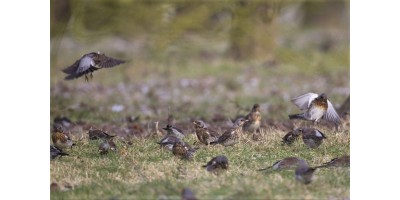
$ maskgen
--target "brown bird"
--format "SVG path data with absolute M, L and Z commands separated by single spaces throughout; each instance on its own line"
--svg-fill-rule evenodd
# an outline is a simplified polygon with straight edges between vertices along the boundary
M 294 143 L 297 138 L 298 140 L 298 138 L 301 134 L 298 130 L 295 130 L 291 131 L 284 136 L 282 140 L 282 144 L 284 145 L 285 144 L 290 145 Z
M 245 119 L 249 120 L 245 122 L 242 129 L 243 129 L 244 132 L 256 134 L 258 130 L 259 131 L 260 131 L 261 117 L 260 107 L 259 104 L 254 104 L 252 109 L 250 113 L 245 117 Z
M 291 100 L 295 105 L 301 109 L 304 113 L 289 115 L 289 119 L 301 119 L 305 120 L 314 121 L 314 123 L 318 123 L 322 119 L 335 123 L 336 126 L 340 125 L 341 121 L 340 118 L 331 102 L 327 98 L 327 96 L 323 93 L 319 95 L 314 93 L 308 93 L 303 95 L 302 95 Z
M 262 171 L 270 169 L 277 170 L 287 169 L 291 169 L 296 168 L 299 163 L 299 159 L 295 157 L 288 157 L 281 160 L 277 161 L 271 166 L 266 168 L 260 169 L 257 171 Z
M 340 157 L 332 159 L 332 160 L 321 165 L 314 168 L 320 168 L 337 167 L 350 167 L 350 157 L 349 155 L 345 155 L 345 156 Z
M 200 142 L 206 145 L 208 145 L 211 143 L 209 142 L 215 141 L 218 137 L 218 136 L 217 132 L 207 128 L 206 124 L 201 120 L 197 120 L 193 122 L 193 123 L 195 127 L 195 132 L 197 137 Z
M 235 122 L 232 128 L 229 129 L 222 134 L 218 139 L 218 140 L 212 142 L 209 144 L 221 144 L 225 146 L 232 146 L 239 142 L 239 134 L 241 130 L 243 125 L 247 120 L 244 118 L 238 118 Z
M 181 200 L 198 200 L 195 196 L 195 195 L 191 189 L 189 188 L 184 188 L 182 191 L 181 196 Z
M 79 60 L 75 61 L 75 63 L 68 67 L 62 70 L 64 73 L 68 74 L 65 78 L 65 80 L 70 80 L 78 78 L 84 75 L 85 75 L 85 80 L 87 81 L 89 80 L 88 75 L 89 73 L 90 75 L 91 80 L 93 76 L 92 74 L 93 72 L 99 69 L 106 68 L 110 68 L 120 64 L 125 63 L 125 61 L 108 57 L 103 53 L 97 52 L 92 52 L 82 56 Z
M 180 140 L 177 143 L 176 141 L 172 148 L 172 151 L 174 155 L 180 157 L 182 159 L 188 160 L 192 158 L 193 157 L 193 153 L 197 150 L 192 148 L 188 145 L 188 144 Z
M 75 145 L 71 139 L 63 132 L 59 129 L 57 129 L 52 135 L 52 139 L 53 145 L 59 149 L 63 150 L 64 149 L 70 147 L 71 149 L 73 145 Z
M 309 147 L 312 148 L 316 148 L 321 145 L 324 139 L 326 139 L 325 135 L 320 131 L 318 129 L 312 128 L 300 128 L 296 130 L 302 135 L 303 142 Z
M 89 137 L 90 140 L 103 139 L 109 139 L 115 137 L 114 135 L 109 135 L 107 132 L 97 129 L 90 128 L 89 133 L 88 131 Z
M 100 154 L 104 154 L 108 153 L 109 150 L 114 151 L 116 151 L 116 144 L 110 139 L 106 139 L 108 140 L 104 140 L 99 146 L 99 152 Z
M 226 156 L 220 155 L 222 156 L 217 156 L 211 159 L 207 164 L 202 166 L 203 167 L 205 167 L 207 171 L 211 171 L 210 172 L 215 170 L 219 171 L 220 170 L 227 170 L 229 168 L 229 164 L 228 160 Z

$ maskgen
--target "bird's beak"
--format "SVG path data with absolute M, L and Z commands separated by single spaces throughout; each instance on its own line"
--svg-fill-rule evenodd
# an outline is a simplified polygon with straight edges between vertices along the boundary
M 196 124 L 196 122 L 194 121 L 191 123 Z

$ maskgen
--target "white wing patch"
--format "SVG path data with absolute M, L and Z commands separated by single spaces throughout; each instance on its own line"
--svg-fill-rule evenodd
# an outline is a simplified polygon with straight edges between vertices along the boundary
M 323 137 L 323 135 L 317 130 L 315 130 L 315 135 L 318 137 Z
M 318 97 L 318 94 L 314 93 L 306 93 L 308 94 L 304 94 L 291 100 L 294 104 L 302 110 L 307 110 L 309 107 L 311 103 L 314 99 Z

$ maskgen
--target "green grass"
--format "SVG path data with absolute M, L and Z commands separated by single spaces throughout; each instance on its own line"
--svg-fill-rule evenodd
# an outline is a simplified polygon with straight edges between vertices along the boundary
M 114 197 L 121 199 L 133 198 L 138 199 L 154 199 L 164 196 L 173 199 L 178 198 L 182 189 L 187 186 L 192 189 L 200 199 L 263 199 L 267 198 L 280 199 L 306 199 L 349 198 L 350 186 L 350 168 L 320 169 L 316 172 L 316 180 L 309 185 L 303 185 L 295 181 L 293 170 L 265 173 L 256 170 L 271 165 L 276 161 L 285 157 L 294 156 L 305 159 L 313 166 L 326 162 L 335 157 L 348 154 L 350 150 L 349 134 L 342 132 L 335 132 L 324 130 L 328 138 L 318 149 L 309 149 L 300 140 L 291 146 L 282 146 L 280 142 L 285 132 L 274 130 L 266 132 L 262 141 L 255 142 L 246 137 L 242 137 L 241 142 L 234 147 L 212 146 L 203 146 L 195 153 L 192 161 L 184 161 L 177 158 L 170 152 L 159 147 L 156 143 L 160 138 L 138 139 L 134 140 L 131 147 L 117 141 L 119 152 L 100 155 L 96 152 L 100 141 L 89 141 L 85 138 L 78 142 L 78 146 L 68 151 L 72 156 L 51 161 L 51 182 L 56 182 L 61 185 L 68 184 L 72 186 L 73 190 L 51 192 L 51 199 L 110 199 Z M 222 174 L 216 175 L 209 173 L 201 167 L 216 155 L 224 155 L 228 157 L 230 164 L 229 170 Z M 184 139 L 191 144 L 197 140 L 192 133 Z

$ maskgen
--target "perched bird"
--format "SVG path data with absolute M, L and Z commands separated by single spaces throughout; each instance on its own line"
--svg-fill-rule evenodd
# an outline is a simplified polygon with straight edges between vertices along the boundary
M 296 130 L 302 135 L 303 142 L 310 148 L 315 148 L 321 145 L 323 141 L 323 139 L 326 139 L 325 135 L 320 131 L 318 129 L 310 128 L 300 128 Z
M 79 60 L 75 61 L 75 63 L 68 67 L 62 70 L 64 73 L 68 74 L 65 78 L 65 80 L 70 80 L 81 77 L 83 75 L 85 75 L 85 80 L 87 81 L 89 80 L 88 75 L 90 72 L 90 78 L 94 77 L 93 76 L 92 73 L 98 69 L 107 68 L 113 67 L 120 64 L 125 63 L 125 61 L 112 58 L 108 57 L 103 53 L 97 52 L 92 52 L 82 56 Z
M 65 148 L 71 147 L 71 149 L 73 145 L 75 145 L 71 139 L 62 131 L 58 129 L 52 134 L 52 141 L 54 146 L 61 150 Z
M 60 156 L 60 157 L 64 156 L 68 156 L 70 154 L 65 153 L 60 149 L 52 145 L 50 145 L 50 156 L 51 160 L 52 160 Z
M 349 155 L 345 155 L 345 156 L 340 157 L 332 159 L 332 160 L 321 165 L 314 168 L 319 168 L 336 167 L 350 167 L 350 157 Z
M 89 133 L 88 131 L 89 137 L 90 140 L 103 139 L 109 139 L 115 137 L 114 135 L 110 135 L 106 132 L 98 129 L 94 129 L 90 128 Z
M 168 134 L 158 142 L 156 142 L 162 146 L 162 147 L 166 147 L 167 149 L 172 151 L 173 144 L 174 144 L 180 140 L 180 139 L 173 135 Z
M 212 142 L 209 144 L 221 144 L 225 146 L 232 146 L 237 143 L 239 142 L 239 134 L 241 130 L 243 125 L 247 120 L 244 118 L 238 118 L 235 122 L 232 128 L 229 129 L 222 134 L 218 139 L 218 140 Z
M 116 144 L 110 139 L 106 139 L 108 140 L 104 140 L 99 146 L 99 152 L 100 154 L 104 154 L 108 153 L 109 150 L 114 151 L 116 151 Z
M 192 158 L 193 154 L 197 149 L 195 149 L 191 148 L 188 144 L 180 140 L 173 144 L 172 151 L 174 155 L 180 157 L 181 159 L 185 159 L 188 160 Z
M 293 144 L 296 139 L 299 139 L 297 138 L 301 135 L 300 134 L 298 130 L 294 130 L 292 131 L 291 131 L 284 136 L 282 140 L 282 144 L 284 145 L 285 144 L 289 145 Z
M 295 157 L 288 157 L 281 160 L 277 161 L 271 166 L 266 168 L 260 169 L 257 171 L 262 171 L 270 169 L 277 170 L 286 169 L 290 169 L 295 168 L 298 164 L 300 160 L 301 159 L 299 159 Z
M 291 101 L 305 113 L 289 115 L 289 119 L 301 119 L 305 120 L 314 121 L 314 123 L 318 123 L 322 119 L 335 123 L 336 126 L 340 125 L 341 121 L 340 118 L 332 104 L 327 98 L 327 96 L 323 93 L 319 95 L 314 93 L 307 93 L 293 99 Z
M 163 129 L 167 131 L 167 134 L 176 136 L 177 138 L 182 139 L 184 136 L 184 134 L 182 130 L 169 124 L 167 126 L 163 128 Z
M 306 184 L 310 184 L 313 179 L 313 175 L 316 169 L 317 168 L 310 168 L 305 160 L 300 159 L 298 162 L 298 165 L 295 171 L 295 179 L 300 182 Z
M 202 166 L 203 167 L 205 167 L 207 171 L 222 170 L 227 170 L 229 167 L 229 163 L 227 157 L 222 155 L 223 156 L 217 156 L 211 159 L 207 164 Z
M 195 196 L 193 192 L 190 188 L 184 188 L 182 191 L 181 196 L 181 200 L 198 200 Z
M 193 122 L 193 123 L 195 127 L 195 132 L 197 137 L 200 142 L 206 145 L 208 145 L 211 143 L 209 142 L 215 141 L 218 137 L 218 136 L 217 132 L 207 128 L 206 124 L 201 120 L 197 120 Z
M 259 104 L 254 104 L 252 109 L 250 113 L 245 117 L 245 119 L 249 120 L 245 122 L 242 129 L 243 129 L 244 132 L 251 133 L 255 133 L 258 131 L 260 131 L 261 117 L 260 107 Z

